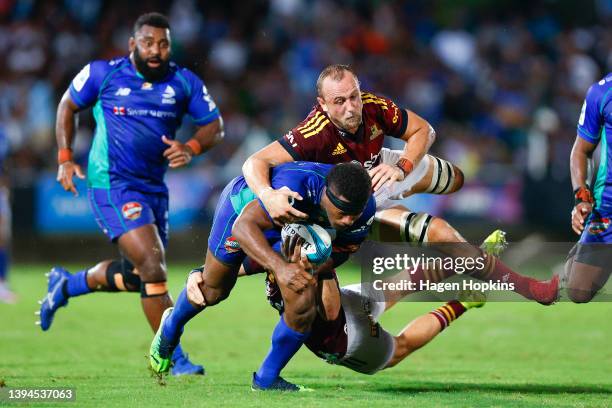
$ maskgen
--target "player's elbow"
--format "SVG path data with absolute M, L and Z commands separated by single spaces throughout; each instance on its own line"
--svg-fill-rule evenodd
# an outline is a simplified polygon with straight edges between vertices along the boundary
M 437 134 L 434 128 L 427 122 L 426 123 L 428 131 L 427 142 L 428 140 L 428 144 L 429 148 L 435 141 L 437 136 Z

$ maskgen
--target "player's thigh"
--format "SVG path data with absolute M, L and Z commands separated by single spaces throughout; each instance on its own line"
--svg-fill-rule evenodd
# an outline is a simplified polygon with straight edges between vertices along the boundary
M 145 224 L 129 231 L 121 235 L 117 241 L 122 255 L 130 261 L 144 280 L 147 280 L 149 273 L 161 273 L 165 274 L 165 256 L 164 247 L 155 224 Z

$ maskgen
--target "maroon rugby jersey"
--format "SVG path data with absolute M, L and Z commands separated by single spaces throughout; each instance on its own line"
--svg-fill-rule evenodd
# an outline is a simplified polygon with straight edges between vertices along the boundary
M 308 161 L 332 164 L 354 161 L 360 162 L 367 170 L 378 164 L 381 149 L 383 145 L 385 135 L 400 138 L 405 132 L 407 125 L 407 112 L 399 107 L 389 99 L 366 92 L 362 92 L 361 96 L 363 104 L 362 115 L 362 123 L 355 134 L 351 134 L 336 127 L 318 104 L 314 106 L 308 117 L 278 140 L 296 161 Z

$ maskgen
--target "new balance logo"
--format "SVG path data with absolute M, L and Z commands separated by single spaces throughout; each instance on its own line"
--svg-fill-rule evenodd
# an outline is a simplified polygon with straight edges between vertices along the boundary
M 122 87 L 118 89 L 115 94 L 117 96 L 127 96 L 131 93 L 131 89 L 130 88 Z
M 340 143 L 338 143 L 338 144 L 332 153 L 332 155 L 338 155 L 343 154 L 347 152 L 347 149 Z

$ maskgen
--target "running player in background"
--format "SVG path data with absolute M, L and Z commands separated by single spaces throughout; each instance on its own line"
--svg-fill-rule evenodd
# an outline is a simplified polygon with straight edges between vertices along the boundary
M 411 111 L 400 108 L 389 99 L 361 91 L 358 79 L 349 66 L 336 64 L 323 69 L 317 82 L 318 101 L 307 118 L 282 137 L 251 156 L 242 167 L 247 182 L 277 223 L 291 222 L 305 218 L 305 214 L 292 207 L 287 199 L 300 200 L 300 195 L 285 188 L 273 189 L 269 182 L 270 167 L 295 160 L 305 160 L 325 163 L 360 162 L 371 174 L 377 208 L 372 239 L 389 242 L 406 242 L 422 244 L 428 242 L 465 243 L 446 247 L 457 252 L 452 255 L 476 258 L 482 255 L 479 248 L 468 245 L 463 237 L 443 219 L 424 213 L 413 213 L 394 199 L 419 192 L 450 193 L 460 189 L 463 183 L 462 172 L 450 163 L 427 154 L 436 134 L 429 123 Z M 557 298 L 559 277 L 555 275 L 551 281 L 541 281 L 516 273 L 494 256 L 488 256 L 486 267 L 470 274 L 475 278 L 485 281 L 513 282 L 515 291 L 524 297 L 545 304 L 552 304 Z M 401 139 L 406 143 L 403 152 L 382 148 L 385 135 Z M 450 276 L 446 274 L 429 274 L 429 282 L 440 282 Z
M 17 301 L 17 297 L 11 290 L 8 285 L 9 252 L 11 240 L 11 217 L 10 196 L 9 179 L 6 173 L 5 163 L 9 152 L 8 140 L 6 135 L 0 127 L 0 130 L 0 228 L 0 302 L 13 304 Z
M 580 235 L 579 241 L 572 251 L 566 267 L 566 277 L 567 292 L 570 299 L 577 303 L 589 302 L 606 283 L 611 273 L 612 257 L 612 229 L 611 225 L 612 215 L 612 154 L 608 146 L 612 141 L 612 73 L 609 73 L 606 77 L 591 86 L 587 92 L 577 126 L 577 136 L 570 157 L 570 170 L 575 199 L 575 205 L 572 211 L 571 222 L 573 231 Z M 589 187 L 593 151 L 601 143 L 601 153 L 599 167 L 593 189 Z
M 171 62 L 171 39 L 168 18 L 158 13 L 148 13 L 139 17 L 135 23 L 132 36 L 129 40 L 129 56 L 109 61 L 94 61 L 84 67 L 72 82 L 58 106 L 56 132 L 58 147 L 58 180 L 65 190 L 77 193 L 72 177 L 86 178 L 83 171 L 73 160 L 71 147 L 75 131 L 75 116 L 81 110 L 92 106 L 97 128 L 89 156 L 87 175 L 88 195 L 91 207 L 99 226 L 111 241 L 118 244 L 121 259 L 107 260 L 73 274 L 60 267 L 53 268 L 48 276 L 48 292 L 41 304 L 39 325 L 47 331 L 58 308 L 66 305 L 69 298 L 97 291 L 115 292 L 120 291 L 139 292 L 144 312 L 153 331 L 157 330 L 164 310 L 174 304 L 168 293 L 165 254 L 168 230 L 168 191 L 163 179 L 167 167 L 176 168 L 187 165 L 195 155 L 201 154 L 216 145 L 223 138 L 223 123 L 218 110 L 201 79 L 192 72 Z M 203 374 L 203 367 L 192 364 L 178 345 L 172 357 L 174 363 L 173 374 Z M 185 113 L 189 114 L 197 126 L 196 134 L 184 144 L 173 139 Z

